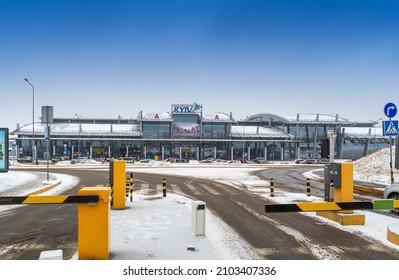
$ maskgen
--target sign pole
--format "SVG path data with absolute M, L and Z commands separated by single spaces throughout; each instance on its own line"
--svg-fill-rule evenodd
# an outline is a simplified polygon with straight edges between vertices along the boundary
M 392 137 L 390 137 L 390 168 L 391 180 L 391 184 L 392 184 L 396 183 L 394 181 L 393 166 L 392 151 Z
M 384 129 L 383 134 L 387 136 L 389 135 L 390 155 L 390 166 L 391 184 L 395 183 L 393 171 L 393 166 L 392 145 L 392 136 L 397 136 L 398 134 L 398 121 L 392 121 L 392 119 L 397 113 L 397 108 L 395 104 L 391 103 L 387 103 L 384 108 L 384 112 L 385 114 L 389 119 L 388 126 L 384 125 Z

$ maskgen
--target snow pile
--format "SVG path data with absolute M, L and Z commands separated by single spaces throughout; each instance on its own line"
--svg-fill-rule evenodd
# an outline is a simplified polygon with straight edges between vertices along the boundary
M 1 182 L 0 193 L 8 191 L 12 191 L 17 187 L 15 186 L 20 186 L 28 183 L 33 181 L 37 179 L 37 178 L 38 177 L 33 174 L 28 173 L 24 173 L 23 176 L 19 176 L 20 172 L 10 171 L 7 173 L 1 173 L 1 178 L 0 176 Z
M 354 162 L 354 179 L 356 180 L 367 181 L 384 184 L 390 184 L 390 148 L 386 148 L 378 151 L 372 154 L 362 158 Z M 393 146 L 392 151 L 392 160 L 394 163 L 395 157 L 395 149 Z M 396 178 L 397 174 L 396 170 L 394 170 L 395 180 L 396 182 L 399 178 Z

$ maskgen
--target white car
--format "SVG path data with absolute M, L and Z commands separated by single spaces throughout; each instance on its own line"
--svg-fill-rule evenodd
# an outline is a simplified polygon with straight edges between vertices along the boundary
M 392 185 L 387 185 L 385 188 L 383 196 L 384 199 L 390 199 L 399 200 L 399 184 L 390 184 Z M 399 214 L 399 209 L 395 209 L 392 211 Z

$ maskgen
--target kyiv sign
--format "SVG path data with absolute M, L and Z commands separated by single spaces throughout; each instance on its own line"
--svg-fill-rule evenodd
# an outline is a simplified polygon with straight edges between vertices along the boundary
M 182 104 L 176 104 L 172 105 L 172 114 L 179 114 L 192 113 L 196 113 L 201 112 L 203 106 L 195 103 L 193 104 L 186 104 L 180 105 Z

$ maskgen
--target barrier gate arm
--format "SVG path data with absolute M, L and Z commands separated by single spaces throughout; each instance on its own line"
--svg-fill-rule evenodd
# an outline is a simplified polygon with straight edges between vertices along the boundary
M 399 208 L 399 200 L 387 199 L 380 200 L 375 200 L 363 202 L 313 202 L 307 203 L 285 204 L 265 204 L 265 213 L 282 212 L 302 212 L 325 211 L 331 211 L 354 210 L 391 210 Z
M 0 205 L 28 204 L 59 204 L 82 203 L 86 203 L 93 204 L 99 202 L 99 195 L 73 196 L 68 195 L 50 196 L 37 196 L 33 195 L 31 196 L 18 196 L 0 197 Z

